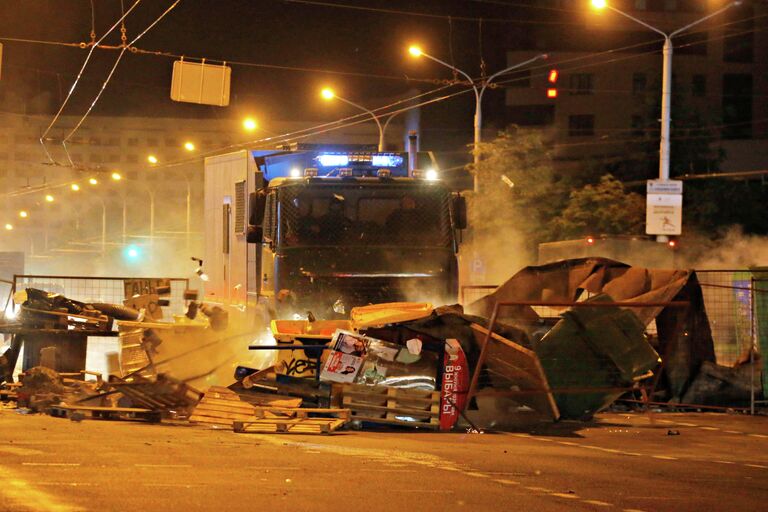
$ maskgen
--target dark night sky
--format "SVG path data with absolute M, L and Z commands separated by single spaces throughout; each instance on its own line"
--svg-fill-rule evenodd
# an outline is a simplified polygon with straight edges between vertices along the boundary
M 140 48 L 214 59 L 335 70 L 376 75 L 449 78 L 451 72 L 427 61 L 412 61 L 405 52 L 409 42 L 418 41 L 434 54 L 450 60 L 449 37 L 456 63 L 474 75 L 479 74 L 478 22 L 360 11 L 271 0 L 184 0 L 137 44 Z M 379 106 L 389 97 L 403 94 L 415 87 L 430 87 L 422 83 L 371 77 L 354 77 L 238 66 L 233 66 L 232 105 L 229 109 L 177 104 L 168 100 L 172 58 L 126 54 L 95 113 L 136 115 L 147 114 L 237 117 L 239 109 L 258 111 L 264 118 L 326 118 L 328 109 L 317 100 L 317 89 L 330 82 L 340 94 L 370 106 Z M 4 110 L 21 110 L 17 95 L 27 99 L 27 112 L 49 111 L 57 107 L 86 54 L 86 50 L 5 41 L 3 79 L 0 84 Z M 89 40 L 90 24 L 90 0 L 0 0 L 0 36 L 76 42 Z M 373 1 L 345 0 L 349 4 L 455 16 L 525 18 L 529 14 L 522 9 L 468 1 Z M 74 99 L 70 113 L 77 114 L 96 92 L 118 52 L 97 50 Z M 173 2 L 169 0 L 144 0 L 127 19 L 129 40 Z M 485 23 L 484 54 L 490 70 L 503 63 L 504 45 L 499 45 L 499 24 Z M 95 0 L 97 33 L 99 37 L 120 15 L 120 0 Z M 113 45 L 119 42 L 118 30 L 106 42 Z M 470 100 L 457 102 L 453 107 L 465 110 Z M 127 8 L 133 0 L 123 0 Z
M 534 31 L 551 41 L 572 43 L 570 34 L 584 33 L 585 0 L 573 0 L 573 8 L 549 8 L 550 3 L 531 0 L 327 0 L 333 3 L 401 11 L 406 13 L 371 12 L 280 0 L 184 0 L 137 44 L 139 48 L 197 57 L 283 66 L 303 67 L 398 77 L 450 79 L 450 71 L 425 59 L 414 60 L 405 53 L 409 43 L 418 42 L 430 52 L 478 77 L 481 52 L 490 73 L 505 66 L 505 50 L 529 47 Z M 330 84 L 343 96 L 373 108 L 389 103 L 392 97 L 437 86 L 421 82 L 372 76 L 358 77 L 233 65 L 231 107 L 225 108 L 176 103 L 168 99 L 173 58 L 127 53 L 93 114 L 216 117 L 240 118 L 244 113 L 255 113 L 264 125 L 270 119 L 328 121 L 351 114 L 350 110 L 332 109 L 318 98 L 319 87 Z M 5 41 L 0 96 L 0 110 L 30 113 L 53 112 L 58 108 L 88 50 L 66 47 Z M 91 0 L 0 0 L 0 36 L 71 42 L 88 41 L 91 24 Z M 422 129 L 431 131 L 433 149 L 455 149 L 470 141 L 474 101 L 470 94 L 422 110 Z M 99 89 L 118 52 L 97 49 L 65 114 L 81 115 Z M 129 41 L 172 4 L 173 0 L 143 0 L 126 20 Z M 98 37 L 120 17 L 121 0 L 94 0 Z M 485 128 L 493 127 L 504 111 L 502 90 L 489 91 L 484 102 Z M 119 44 L 119 31 L 115 31 L 104 43 Z M 653 40 L 655 35 L 646 31 L 640 37 Z M 441 17 L 417 16 L 409 13 L 427 13 Z M 601 41 L 606 46 L 597 50 L 613 47 L 610 41 Z M 478 18 L 484 18 L 481 38 Z M 127 9 L 135 0 L 122 0 Z

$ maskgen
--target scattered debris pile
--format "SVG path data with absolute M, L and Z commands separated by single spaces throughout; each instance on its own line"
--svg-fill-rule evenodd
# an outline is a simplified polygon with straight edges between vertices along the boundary
M 229 385 L 212 385 L 202 394 L 186 383 L 204 380 L 223 364 L 211 361 L 209 373 L 168 374 L 161 365 L 190 352 L 184 341 L 195 338 L 200 347 L 215 350 L 221 338 L 243 340 L 243 334 L 230 335 L 236 321 L 223 309 L 192 302 L 187 316 L 169 323 L 146 321 L 130 312 L 118 324 L 121 346 L 120 375 L 91 381 L 39 367 L 27 372 L 20 388 L 6 391 L 24 405 L 62 417 L 111 419 L 182 420 L 205 427 L 232 430 L 239 433 L 331 433 L 346 425 L 355 428 L 411 428 L 450 431 L 462 420 L 474 431 L 480 431 L 466 412 L 477 408 L 476 397 L 502 397 L 552 420 L 589 418 L 629 391 L 647 401 L 711 403 L 713 396 L 741 397 L 756 384 L 744 368 L 724 369 L 715 365 L 713 344 L 701 291 L 694 272 L 641 269 L 597 257 L 525 268 L 489 295 L 464 309 L 459 305 L 435 308 L 425 303 L 388 303 L 352 309 L 349 320 L 279 320 L 271 321 L 272 341 L 255 341 L 248 348 L 277 354 L 266 368 L 238 366 Z M 25 304 L 33 311 L 59 310 L 66 315 L 102 315 L 106 310 L 34 292 Z
M 524 268 L 487 296 L 469 305 L 467 311 L 489 318 L 497 303 L 511 302 L 515 305 L 498 309 L 498 320 L 513 323 L 526 331 L 549 376 L 552 388 L 577 383 L 568 381 L 580 374 L 586 352 L 572 352 L 580 364 L 566 369 L 570 344 L 581 345 L 579 338 L 566 335 L 566 323 L 574 323 L 589 334 L 589 326 L 577 319 L 580 303 L 603 293 L 623 306 L 612 309 L 630 312 L 639 322 L 633 332 L 645 331 L 650 345 L 661 357 L 661 365 L 650 365 L 650 352 L 645 365 L 655 372 L 650 400 L 656 402 L 707 404 L 713 403 L 732 404 L 749 402 L 750 385 L 759 391 L 761 376 L 758 370 L 751 385 L 737 377 L 740 372 L 716 364 L 714 345 L 701 288 L 695 270 L 665 270 L 636 267 L 604 258 L 583 258 Z M 602 349 L 614 353 L 626 344 L 621 332 L 615 331 L 608 337 L 602 336 L 603 322 L 597 322 L 593 327 L 594 341 L 603 338 Z M 559 350 L 547 350 L 555 338 L 562 338 Z M 613 386 L 613 378 L 603 381 L 606 386 Z M 647 353 L 642 343 L 635 347 Z M 708 397 L 704 398 L 701 393 L 706 387 Z M 543 304 L 555 304 L 547 307 L 536 307 Z M 619 361 L 605 352 L 615 362 Z

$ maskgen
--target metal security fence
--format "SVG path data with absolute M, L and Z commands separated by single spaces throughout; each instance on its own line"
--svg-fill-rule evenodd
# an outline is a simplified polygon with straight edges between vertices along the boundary
M 125 299 L 135 294 L 155 292 L 158 285 L 170 286 L 170 293 L 161 298 L 169 300 L 169 306 L 163 307 L 164 321 L 172 321 L 174 315 L 184 315 L 186 308 L 184 293 L 189 283 L 187 278 L 145 278 L 111 277 L 58 276 L 46 275 L 15 275 L 12 284 L 12 290 L 17 291 L 27 288 L 35 288 L 63 295 L 70 299 L 87 303 L 99 303 L 122 304 Z M 117 337 L 89 337 L 86 358 L 86 369 L 106 374 L 110 370 L 108 362 L 111 354 L 116 354 L 119 350 L 119 342 Z M 18 373 L 23 357 L 23 353 L 19 360 Z
M 12 303 L 13 281 L 2 279 L 0 279 L 0 319 L 4 318 L 5 311 L 10 308 Z
M 733 270 L 696 270 L 696 275 L 700 284 L 713 341 L 713 346 L 717 364 L 724 367 L 733 368 L 743 364 L 748 364 L 747 370 L 748 382 L 739 385 L 750 385 L 750 408 L 753 413 L 756 404 L 767 403 L 759 399 L 762 376 L 762 395 L 768 397 L 768 298 L 768 269 L 760 270 L 737 269 Z M 539 315 L 539 326 L 524 326 L 535 344 L 559 319 L 561 314 L 569 308 L 565 304 L 555 305 L 540 303 L 527 303 Z M 497 287 L 488 285 L 466 285 L 461 288 L 463 305 L 467 305 L 493 291 Z M 657 336 L 655 322 L 651 322 L 645 329 L 645 334 L 652 340 Z M 497 375 L 480 375 L 489 381 L 499 380 Z M 753 364 L 761 356 L 762 364 Z M 589 297 L 579 297 L 579 302 Z
M 754 307 L 753 274 L 747 270 L 697 270 L 696 274 L 701 285 L 705 306 L 711 329 L 717 363 L 724 366 L 732 366 L 738 361 L 748 356 L 750 348 L 754 343 Z
M 61 294 L 73 300 L 89 303 L 93 302 L 119 304 L 135 293 L 149 293 L 154 292 L 157 284 L 167 282 L 170 287 L 170 295 L 162 297 L 169 299 L 170 305 L 163 309 L 169 315 L 185 314 L 184 290 L 188 288 L 188 278 L 149 278 L 103 277 L 58 276 L 42 275 L 15 275 L 14 280 L 14 290 L 22 290 L 26 288 L 37 288 L 48 292 Z
M 499 286 L 497 285 L 463 285 L 460 289 L 460 295 L 459 300 L 462 305 L 466 306 L 484 297 L 492 292 Z

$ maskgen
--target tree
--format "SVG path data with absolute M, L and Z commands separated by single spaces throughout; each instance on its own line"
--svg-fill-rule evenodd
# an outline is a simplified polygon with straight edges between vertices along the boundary
M 545 238 L 544 227 L 564 203 L 567 195 L 556 182 L 553 173 L 551 155 L 541 131 L 512 126 L 499 134 L 495 140 L 479 145 L 480 163 L 469 168 L 477 178 L 478 192 L 468 196 L 469 217 L 471 232 L 467 249 L 484 257 L 489 280 L 507 278 L 510 274 L 509 269 L 532 263 L 538 243 Z
M 553 239 L 564 239 L 575 238 L 591 234 L 604 234 L 623 235 L 640 234 L 644 233 L 645 215 L 645 200 L 640 194 L 626 191 L 622 183 L 610 174 L 605 174 L 596 185 L 587 185 L 571 193 L 567 206 L 551 223 L 550 233 Z
M 478 228 L 503 225 L 513 226 L 522 233 L 533 236 L 543 223 L 549 220 L 557 210 L 558 202 L 561 206 L 565 197 L 555 182 L 550 151 L 540 130 L 526 129 L 512 126 L 498 135 L 492 142 L 481 143 L 479 147 L 480 163 L 469 168 L 477 178 L 478 192 L 470 197 L 470 213 Z

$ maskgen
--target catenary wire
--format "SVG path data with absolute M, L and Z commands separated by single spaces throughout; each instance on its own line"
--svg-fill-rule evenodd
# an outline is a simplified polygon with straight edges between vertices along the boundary
M 120 19 L 107 30 L 90 48 L 85 60 L 78 73 L 78 74 L 62 104 L 49 125 L 44 131 L 40 138 L 40 142 L 46 155 L 51 163 L 56 163 L 46 149 L 45 140 L 48 134 L 60 116 L 62 112 L 75 90 L 84 71 L 87 66 L 94 51 L 101 43 L 120 23 L 142 0 L 136 0 L 136 2 L 122 15 Z

